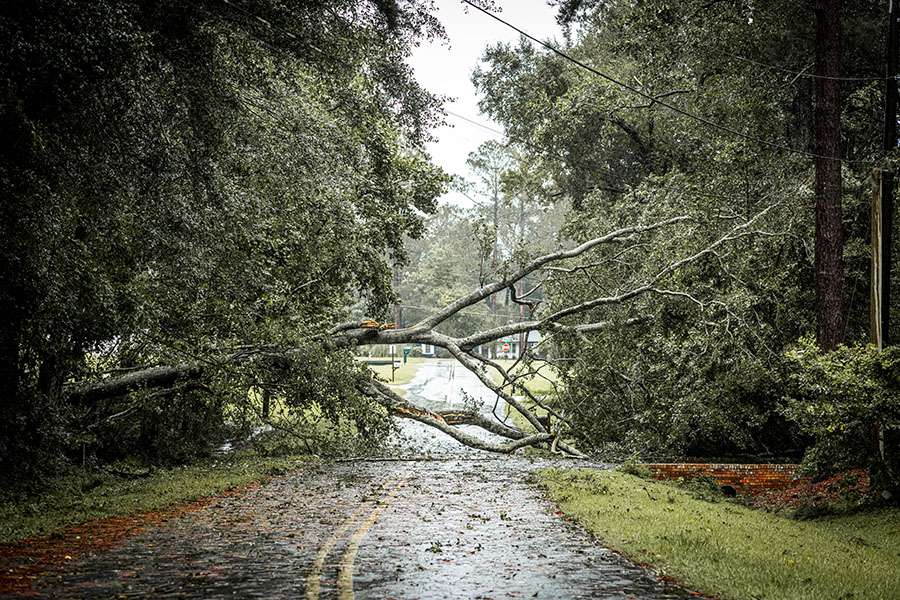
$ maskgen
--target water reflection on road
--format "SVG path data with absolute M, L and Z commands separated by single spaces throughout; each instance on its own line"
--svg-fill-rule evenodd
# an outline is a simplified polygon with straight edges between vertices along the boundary
M 432 411 L 458 410 L 474 407 L 487 416 L 495 415 L 502 419 L 506 417 L 506 403 L 482 383 L 475 374 L 453 359 L 432 359 L 422 364 L 411 382 L 401 388 L 406 390 L 405 399 L 417 405 Z M 453 457 L 491 454 L 487 452 L 466 447 L 438 430 L 413 420 L 398 419 L 402 439 L 398 441 L 405 452 Z M 474 426 L 461 425 L 460 428 L 473 435 L 499 443 L 509 441 Z

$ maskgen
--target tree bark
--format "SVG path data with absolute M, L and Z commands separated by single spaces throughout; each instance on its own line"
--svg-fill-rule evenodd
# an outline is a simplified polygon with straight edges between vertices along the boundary
M 817 34 L 816 43 L 816 97 L 815 120 L 816 125 L 815 224 L 815 273 L 817 341 L 821 351 L 833 350 L 844 341 L 844 328 L 842 306 L 842 228 L 840 138 L 840 12 L 841 0 L 818 0 L 816 7 Z
M 164 366 L 154 367 L 95 382 L 71 384 L 64 388 L 64 393 L 68 400 L 88 403 L 102 399 L 121 396 L 140 389 L 148 388 L 172 387 L 176 382 L 194 379 L 201 376 L 204 369 L 200 363 L 175 366 Z

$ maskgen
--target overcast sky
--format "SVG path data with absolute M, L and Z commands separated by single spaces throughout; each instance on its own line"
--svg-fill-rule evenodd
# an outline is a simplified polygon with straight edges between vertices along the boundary
M 486 46 L 497 42 L 518 43 L 519 34 L 477 10 L 470 8 L 467 15 L 461 0 L 435 0 L 437 16 L 447 31 L 449 43 L 422 44 L 414 53 L 408 63 L 415 69 L 417 79 L 426 89 L 435 94 L 449 96 L 454 99 L 445 105 L 446 110 L 499 131 L 503 128 L 478 112 L 476 91 L 470 80 L 470 76 L 478 62 Z M 449 172 L 465 176 L 468 171 L 465 162 L 468 155 L 484 141 L 502 137 L 449 113 L 447 120 L 450 126 L 437 129 L 434 133 L 438 140 L 427 147 L 435 162 Z M 555 10 L 547 5 L 545 0 L 499 0 L 495 3 L 502 8 L 501 17 L 539 39 L 561 38 L 561 32 L 555 20 Z M 465 205 L 470 204 L 460 194 L 451 194 L 444 199 Z

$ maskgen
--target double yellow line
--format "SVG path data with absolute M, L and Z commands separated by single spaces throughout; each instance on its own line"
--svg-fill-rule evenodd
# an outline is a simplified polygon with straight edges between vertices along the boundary
M 306 580 L 306 600 L 318 600 L 321 592 L 322 573 L 329 553 L 335 545 L 359 518 L 367 512 L 372 510 L 351 536 L 339 564 L 340 568 L 337 583 L 339 600 L 354 600 L 353 583 L 353 572 L 356 556 L 362 539 L 383 511 L 409 478 L 409 471 L 413 465 L 408 465 L 382 484 L 378 490 L 386 493 L 377 500 L 370 500 L 364 503 L 349 517 L 341 525 L 324 543 L 319 550 L 313 562 L 312 568 Z

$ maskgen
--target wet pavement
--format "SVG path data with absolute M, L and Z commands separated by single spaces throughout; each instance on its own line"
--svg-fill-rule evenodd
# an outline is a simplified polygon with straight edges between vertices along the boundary
M 415 599 L 536 598 L 631 598 L 654 599 L 684 597 L 684 592 L 667 588 L 645 571 L 614 554 L 558 513 L 531 481 L 533 469 L 549 464 L 522 458 L 490 458 L 473 460 L 364 462 L 333 463 L 281 477 L 242 494 L 216 500 L 203 508 L 152 526 L 118 543 L 115 547 L 76 557 L 36 579 L 31 587 L 38 596 L 57 598 L 375 598 Z
M 536 486 L 535 469 L 561 466 L 559 460 L 503 457 L 469 449 L 418 423 L 406 421 L 402 429 L 417 445 L 405 449 L 405 456 L 441 456 L 441 460 L 355 460 L 317 464 L 239 493 L 209 501 L 196 510 L 177 512 L 116 542 L 71 557 L 32 580 L 30 597 L 71 598 L 238 598 L 377 599 L 625 598 L 649 599 L 682 598 L 689 593 L 660 583 L 648 572 L 606 549 L 558 511 Z M 445 365 L 437 361 L 409 385 L 407 398 L 427 390 L 433 401 L 458 406 L 465 396 L 454 391 L 468 387 L 466 375 L 449 378 Z M 603 464 L 568 461 L 564 467 L 609 468 Z M 437 376 L 453 382 L 440 388 L 429 382 Z M 493 408 L 493 398 L 484 398 L 487 410 Z M 0 569 L 16 569 L 15 564 L 1 564 Z M 434 390 L 445 389 L 443 400 Z
M 475 409 L 487 416 L 495 418 L 507 424 L 512 424 L 506 417 L 506 402 L 483 385 L 477 376 L 452 359 L 434 359 L 423 363 L 409 384 L 394 387 L 405 391 L 405 399 L 425 409 L 437 412 L 467 409 Z M 492 453 L 464 446 L 449 436 L 431 427 L 410 419 L 398 419 L 399 437 L 393 441 L 397 453 L 406 456 L 420 456 L 448 458 L 494 457 Z M 467 433 L 497 443 L 509 441 L 470 424 L 457 426 Z

